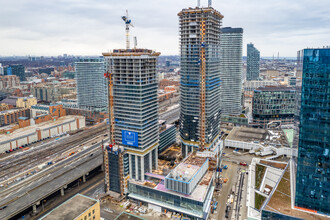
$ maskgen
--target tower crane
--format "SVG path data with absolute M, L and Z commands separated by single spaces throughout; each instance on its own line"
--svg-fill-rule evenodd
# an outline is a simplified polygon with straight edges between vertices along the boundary
M 128 13 L 128 10 L 126 10 L 126 16 L 123 16 L 121 17 L 124 22 L 125 22 L 126 26 L 126 49 L 130 49 L 130 40 L 129 33 L 130 27 L 134 27 L 131 22 L 131 18 L 130 20 Z

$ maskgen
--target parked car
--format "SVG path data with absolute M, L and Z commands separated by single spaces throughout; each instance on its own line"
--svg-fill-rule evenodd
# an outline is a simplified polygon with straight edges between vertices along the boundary
M 240 165 L 242 166 L 246 166 L 249 165 L 245 162 L 240 162 Z

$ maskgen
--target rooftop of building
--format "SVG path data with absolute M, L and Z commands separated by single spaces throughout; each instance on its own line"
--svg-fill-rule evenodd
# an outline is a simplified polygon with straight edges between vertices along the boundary
M 134 49 L 114 49 L 112 52 L 102 53 L 103 56 L 139 56 L 144 55 L 155 56 L 159 56 L 160 54 L 160 52 L 156 52 L 152 50 L 148 49 L 132 48 Z
M 296 90 L 292 87 L 282 86 L 263 86 L 265 87 L 260 87 L 255 90 L 256 91 L 294 91 Z
M 251 128 L 249 127 L 233 127 L 231 131 L 229 133 L 226 139 L 235 141 L 239 141 L 251 143 L 253 142 L 265 146 L 271 145 L 272 146 L 281 147 L 285 146 L 288 147 L 290 146 L 289 141 L 290 141 L 286 136 L 285 132 L 281 129 L 280 128 L 270 129 Z
M 151 174 L 153 175 L 148 174 L 147 176 L 152 177 L 147 180 L 143 181 L 139 181 L 131 179 L 129 181 L 135 184 L 143 186 L 157 190 L 175 195 L 202 202 L 204 201 L 207 194 L 211 179 L 212 179 L 213 173 L 212 171 L 207 171 L 206 173 L 191 194 L 186 194 L 173 191 L 166 188 L 164 182 L 165 176 L 157 174 Z
M 227 27 L 223 27 L 222 29 L 221 27 L 221 32 L 224 33 L 243 33 L 243 28 L 237 28 Z
M 171 171 L 167 177 L 169 178 L 176 179 L 180 179 L 184 181 L 184 182 L 188 182 L 196 175 L 199 170 L 203 165 L 203 164 L 207 162 L 207 158 L 205 157 L 200 157 L 195 154 L 197 153 L 192 153 L 184 160 L 179 164 L 178 164 L 176 168 Z
M 77 194 L 59 206 L 54 209 L 45 216 L 41 218 L 42 220 L 61 219 L 74 219 L 90 208 L 92 206 L 99 202 L 98 201 L 92 198 L 79 194 Z
M 4 114 L 8 114 L 16 112 L 21 110 L 22 111 L 27 109 L 25 108 L 12 108 L 14 109 L 3 110 L 5 111 L 0 111 L 0 115 Z
M 210 7 L 199 7 L 182 9 L 183 10 L 178 13 L 178 16 L 182 16 L 184 14 L 191 14 L 196 13 L 194 14 L 199 13 L 197 14 L 212 12 L 218 17 L 222 19 L 224 16 L 218 11 L 213 8 L 214 7 L 208 6 Z
M 261 129 L 245 127 L 233 127 L 233 129 L 232 129 L 227 137 L 227 139 L 232 140 L 247 142 L 256 141 L 265 141 L 270 134 L 269 133 L 266 129 Z
M 74 119 L 78 118 L 80 120 L 84 120 L 86 119 L 82 116 L 81 116 L 67 115 L 69 116 L 64 116 L 59 118 L 55 121 L 48 121 L 33 125 L 27 126 L 29 127 L 20 128 L 16 130 L 9 134 L 0 134 L 0 138 L 1 142 L 6 142 L 10 140 L 24 136 L 32 133 L 36 131 L 36 129 L 40 129 L 41 130 L 45 129 L 64 123 L 71 121 Z
M 290 216 L 299 218 L 304 219 L 317 219 L 321 220 L 325 219 L 329 219 L 328 217 L 315 214 L 310 212 L 305 212 L 309 210 L 307 210 L 292 209 L 291 200 L 291 186 L 290 177 L 291 173 L 290 165 L 288 165 L 288 167 L 285 172 L 283 176 L 279 181 L 279 183 L 277 187 L 271 197 L 268 201 L 264 209 L 265 210 Z M 309 211 L 316 212 L 312 210 L 311 210 Z
M 115 220 L 128 220 L 126 219 L 133 220 L 145 220 L 144 218 L 131 214 L 126 212 L 122 212 L 120 215 L 115 218 Z

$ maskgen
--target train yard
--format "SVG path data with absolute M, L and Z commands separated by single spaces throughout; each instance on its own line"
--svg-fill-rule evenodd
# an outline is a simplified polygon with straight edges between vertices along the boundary
M 59 139 L 57 138 L 47 143 L 42 144 L 38 146 L 32 147 L 29 150 L 15 153 L 4 158 L 0 159 L 0 191 L 8 186 L 28 177 L 39 171 L 43 163 L 52 164 L 57 162 L 69 156 L 70 154 L 75 153 L 82 149 L 87 141 L 95 140 L 100 137 L 105 135 L 107 128 L 104 123 L 97 127 L 88 129 L 69 136 L 65 135 Z
M 90 172 L 102 165 L 102 159 L 101 142 L 108 141 L 107 132 L 107 127 L 104 123 L 97 126 L 77 133 L 78 134 L 67 135 L 37 146 L 32 147 L 27 151 L 14 153 L 5 158 L 0 159 L 0 176 L 1 180 L 0 185 L 0 198 L 1 196 L 0 206 L 2 209 L 0 213 L 0 219 L 9 219 L 16 216 L 25 210 L 33 207 L 33 213 L 35 213 L 38 205 L 40 205 L 40 201 L 58 191 L 64 194 L 66 188 L 71 182 L 81 178 L 85 181 Z

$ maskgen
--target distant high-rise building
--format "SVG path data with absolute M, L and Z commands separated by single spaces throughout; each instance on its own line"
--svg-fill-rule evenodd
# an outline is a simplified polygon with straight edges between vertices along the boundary
M 226 27 L 221 29 L 220 42 L 220 53 L 221 83 L 221 96 L 220 100 L 221 104 L 221 111 L 222 115 L 236 115 L 241 113 L 242 108 L 241 104 L 242 82 L 242 52 L 243 28 L 236 28 Z
M 4 68 L 4 75 L 15 75 L 19 77 L 20 79 L 20 81 L 26 81 L 25 70 L 24 66 L 20 64 L 14 64 L 12 65 L 7 66 L 9 67 Z
M 4 66 L 3 68 L 1 62 L 0 64 L 0 75 L 4 75 Z
M 105 70 L 105 64 L 103 58 L 92 58 L 88 59 L 81 59 L 75 63 L 76 67 L 77 90 L 78 104 L 78 108 L 86 109 L 98 112 L 103 111 L 107 111 L 108 97 L 108 93 L 107 82 L 104 76 Z
M 157 59 L 160 54 L 151 50 L 143 49 L 124 49 L 122 50 L 113 50 L 113 52 L 103 54 L 106 62 L 107 70 L 112 75 L 113 89 L 113 100 L 115 137 L 114 137 L 116 145 L 123 146 L 129 163 L 129 170 L 130 178 L 145 181 L 145 173 L 150 172 L 158 167 L 159 126 L 158 119 L 158 96 L 157 91 L 158 83 L 156 75 L 156 63 Z
M 300 126 L 299 143 L 297 164 L 296 185 L 295 206 L 313 210 L 322 213 L 330 214 L 330 127 L 330 85 L 330 48 L 323 48 L 321 49 L 304 49 L 298 53 L 298 63 L 302 64 L 302 81 L 301 98 L 300 121 Z
M 259 50 L 256 49 L 252 43 L 248 44 L 247 45 L 247 69 L 246 76 L 247 80 L 257 80 L 259 79 L 260 67 L 260 54 Z
M 194 148 L 206 148 L 214 145 L 219 138 L 220 128 L 220 117 L 221 113 L 220 106 L 220 31 L 223 15 L 211 7 L 203 8 L 194 8 L 184 9 L 178 13 L 179 18 L 181 59 L 181 82 L 180 89 L 181 97 L 180 126 L 180 133 L 182 144 L 182 153 L 185 158 Z

